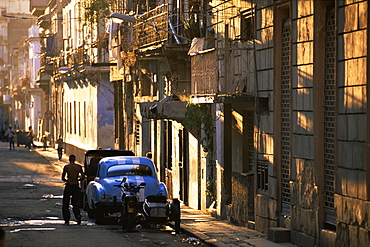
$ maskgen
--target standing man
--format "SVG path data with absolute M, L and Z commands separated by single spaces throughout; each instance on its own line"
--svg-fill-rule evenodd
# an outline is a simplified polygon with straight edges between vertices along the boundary
M 82 181 L 85 177 L 84 173 L 81 166 L 75 163 L 76 158 L 73 154 L 69 156 L 69 164 L 64 167 L 62 175 L 62 180 L 66 183 L 63 195 L 63 207 L 62 205 L 63 218 L 66 225 L 69 225 L 70 216 L 69 207 L 69 203 L 72 196 L 73 212 L 78 224 L 81 224 L 81 219 L 80 210 L 78 205 L 78 201 L 80 196 L 80 192 L 79 181 Z M 66 177 L 67 174 L 67 179 Z M 80 174 L 80 179 L 79 177 Z
M 31 144 L 34 148 L 35 146 L 33 142 L 34 136 L 34 132 L 32 128 L 32 126 L 30 126 L 29 129 L 29 133 L 27 134 L 28 140 L 28 148 L 31 149 Z
M 61 135 L 59 135 L 57 141 L 56 139 L 57 147 L 58 155 L 58 159 L 61 160 L 63 155 L 63 140 Z
M 14 146 L 14 136 L 15 132 L 12 130 L 12 126 L 8 126 L 10 127 L 7 129 L 6 135 L 8 138 L 10 147 L 9 149 L 11 150 L 13 146 L 13 150 L 15 149 Z

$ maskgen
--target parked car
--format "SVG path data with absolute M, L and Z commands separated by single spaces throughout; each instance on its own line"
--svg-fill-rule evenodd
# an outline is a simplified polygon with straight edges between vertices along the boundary
M 160 182 L 157 177 L 156 167 L 150 159 L 144 157 L 130 156 L 118 156 L 114 157 L 110 157 L 102 158 L 99 162 L 95 179 L 89 182 L 86 189 L 87 209 L 90 215 L 94 214 L 96 223 L 103 223 L 106 217 L 109 217 L 109 214 L 120 213 L 122 212 L 122 199 L 123 195 L 121 190 L 118 185 L 122 184 L 123 179 L 126 183 L 138 186 L 144 182 L 145 186 L 141 187 L 137 194 L 138 198 L 138 212 L 140 212 L 147 197 L 154 196 L 164 196 L 167 200 L 167 189 L 164 183 Z
M 86 179 L 84 179 L 81 183 L 81 191 L 82 197 L 81 204 L 80 206 L 85 209 L 88 213 L 89 218 L 94 218 L 94 212 L 87 207 L 86 189 L 88 184 L 95 179 L 97 171 L 98 164 L 101 159 L 105 157 L 120 156 L 134 156 L 133 152 L 129 150 L 102 149 L 99 149 L 95 150 L 89 150 L 85 152 L 84 166 L 84 170 L 86 175 Z

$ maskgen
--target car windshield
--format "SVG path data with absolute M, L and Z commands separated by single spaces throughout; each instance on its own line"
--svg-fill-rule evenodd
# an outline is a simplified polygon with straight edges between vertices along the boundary
M 128 165 L 119 165 L 113 166 L 108 168 L 107 175 L 107 177 L 124 176 L 134 175 L 145 176 L 152 176 L 152 171 L 150 167 L 146 165 L 138 164 L 132 164 Z

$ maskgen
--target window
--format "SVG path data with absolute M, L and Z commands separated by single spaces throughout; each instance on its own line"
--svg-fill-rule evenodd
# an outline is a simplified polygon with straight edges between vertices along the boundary
M 139 165 L 135 164 L 131 165 L 118 165 L 110 167 L 107 172 L 107 177 L 126 176 L 134 175 L 143 176 L 152 176 L 153 174 L 151 169 L 149 166 L 140 164 Z
M 74 113 L 73 118 L 73 133 L 76 134 L 77 134 L 76 129 L 77 131 L 77 105 L 75 100 L 73 103 L 73 115 Z
M 258 162 L 257 169 L 257 187 L 262 191 L 267 191 L 268 189 L 268 163 L 266 162 Z
M 71 133 L 74 133 L 71 131 L 73 131 L 72 127 L 73 117 L 72 119 L 73 115 L 72 117 L 73 112 L 72 107 L 72 102 L 70 102 L 69 105 L 69 123 L 68 125 L 69 129 L 69 133 L 73 134 Z
M 288 215 L 290 214 L 289 203 L 290 205 L 290 174 L 291 160 L 290 156 L 291 144 L 291 137 L 290 133 L 291 129 L 291 96 L 290 92 L 291 86 L 291 77 L 290 79 L 291 69 L 290 65 L 291 63 L 291 50 L 290 43 L 291 23 L 289 18 L 284 21 L 281 37 L 281 58 L 282 62 L 281 67 L 281 186 L 281 197 L 283 205 L 283 214 Z
M 86 105 L 86 101 L 84 101 L 83 104 L 84 109 L 83 110 L 83 118 L 84 116 L 83 121 L 84 122 L 83 129 L 83 134 L 84 132 L 83 136 L 86 137 L 87 135 L 87 112 Z
M 242 12 L 240 18 L 240 38 L 243 42 L 244 41 L 250 40 L 256 38 L 255 25 L 255 20 L 254 22 L 255 16 L 254 10 L 247 10 L 249 11 Z
M 335 38 L 336 40 L 335 31 L 336 24 L 335 21 L 335 13 L 334 8 L 331 7 L 327 15 L 326 26 L 326 35 L 325 48 L 326 52 L 325 57 L 325 79 L 324 98 L 325 96 L 324 105 L 324 125 L 325 129 L 324 138 L 324 151 L 325 155 L 324 164 L 324 181 L 325 179 L 324 196 L 325 221 L 332 225 L 336 224 L 334 201 L 335 187 L 335 115 L 336 109 L 335 87 L 336 89 L 335 80 Z
M 81 102 L 78 102 L 78 131 L 77 133 L 80 137 L 81 135 Z

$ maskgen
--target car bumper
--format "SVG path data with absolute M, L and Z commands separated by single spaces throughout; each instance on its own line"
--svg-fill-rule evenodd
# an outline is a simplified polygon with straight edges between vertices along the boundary
M 122 208 L 122 203 L 120 202 L 101 201 L 100 201 L 99 201 L 95 203 L 95 207 L 99 209 L 101 209 L 105 211 L 114 212 L 120 212 Z

